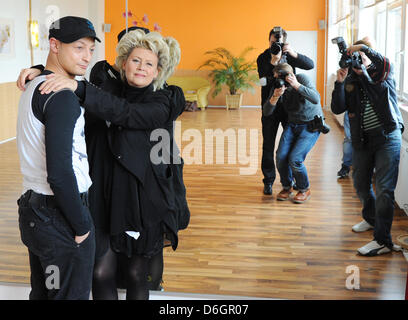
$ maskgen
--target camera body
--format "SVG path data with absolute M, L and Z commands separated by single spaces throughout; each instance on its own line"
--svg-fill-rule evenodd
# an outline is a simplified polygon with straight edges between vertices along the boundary
M 287 87 L 291 86 L 290 85 L 285 79 L 288 74 L 287 72 L 281 71 L 280 70 L 279 75 L 277 78 L 271 76 L 267 76 L 263 78 L 260 79 L 264 81 L 262 81 L 261 86 L 268 86 L 272 87 L 272 90 L 283 87 L 284 84 Z
M 284 87 L 282 86 L 290 87 L 290 84 L 286 81 L 286 77 L 287 77 L 289 73 L 281 70 L 278 74 L 278 77 L 275 78 L 275 77 L 270 80 L 273 81 L 273 89 L 278 89 Z
M 309 130 L 312 131 L 318 131 L 324 134 L 326 134 L 330 132 L 330 126 L 329 126 L 324 122 L 324 118 L 321 116 L 316 115 L 313 120 L 312 119 L 309 123 Z
M 361 56 L 358 52 L 354 52 L 351 56 L 347 54 L 347 45 L 344 40 L 343 37 L 337 37 L 332 39 L 332 43 L 338 45 L 339 51 L 342 55 L 338 65 L 342 68 L 352 68 L 361 69 L 361 65 L 363 64 Z
M 272 33 L 275 37 L 276 38 L 276 42 L 272 43 L 272 44 L 270 47 L 270 53 L 274 55 L 280 54 L 278 53 L 283 50 L 284 43 L 280 41 L 283 36 L 283 29 L 279 26 L 273 28 Z

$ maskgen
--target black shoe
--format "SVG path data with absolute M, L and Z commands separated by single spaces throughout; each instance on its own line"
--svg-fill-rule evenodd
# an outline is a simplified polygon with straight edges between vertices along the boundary
M 263 193 L 266 195 L 272 195 L 272 184 L 271 184 L 267 183 L 269 184 L 264 184 L 264 189 Z
M 339 170 L 337 174 L 337 178 L 340 179 L 345 178 L 349 176 L 350 168 L 350 167 L 343 165 L 342 166 L 340 170 Z

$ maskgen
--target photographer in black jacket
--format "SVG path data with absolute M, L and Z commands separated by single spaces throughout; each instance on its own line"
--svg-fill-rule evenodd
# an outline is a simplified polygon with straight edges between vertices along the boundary
M 337 71 L 337 78 L 332 96 L 331 108 L 334 114 L 340 114 L 348 110 L 353 148 L 353 176 L 354 186 L 363 206 L 362 211 L 363 221 L 351 227 L 354 232 L 364 232 L 374 228 L 373 240 L 358 249 L 358 253 L 365 256 L 374 256 L 384 254 L 401 248 L 392 243 L 391 230 L 394 211 L 394 191 L 397 183 L 401 144 L 401 132 L 403 128 L 403 121 L 398 106 L 393 66 L 388 59 L 372 49 L 367 41 L 357 41 L 354 45 L 346 49 L 349 57 L 356 57 L 361 60 L 361 65 L 347 67 L 347 65 Z M 375 168 L 375 195 L 374 193 L 372 183 Z
M 272 81 L 267 79 L 273 79 L 273 69 L 277 64 L 287 62 L 293 69 L 296 74 L 296 68 L 307 70 L 313 69 L 314 65 L 313 61 L 307 57 L 294 51 L 290 44 L 286 42 L 287 35 L 286 31 L 279 27 L 274 27 L 269 34 L 269 47 L 261 54 L 257 57 L 257 64 L 259 77 L 265 84 L 261 90 L 261 102 L 262 106 L 266 103 L 272 88 Z M 276 177 L 276 173 L 274 157 L 275 141 L 278 128 L 280 122 L 284 127 L 287 122 L 287 116 L 285 112 L 281 107 L 277 107 L 271 115 L 267 116 L 263 115 L 261 119 L 262 123 L 263 145 L 262 161 L 261 166 L 264 177 L 263 181 L 264 185 L 264 194 L 268 195 L 272 195 L 272 186 Z M 278 51 L 279 46 L 281 50 Z

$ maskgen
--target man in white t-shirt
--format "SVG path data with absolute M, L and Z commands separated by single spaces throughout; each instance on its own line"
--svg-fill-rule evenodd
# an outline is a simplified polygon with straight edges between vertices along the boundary
M 45 69 L 40 75 L 28 83 L 20 100 L 17 127 L 17 143 L 23 180 L 23 193 L 18 201 L 19 209 L 19 226 L 23 243 L 28 247 L 31 273 L 31 288 L 30 299 L 89 299 L 91 288 L 95 248 L 94 228 L 87 201 L 87 192 L 91 184 L 84 133 L 84 110 L 80 105 L 76 95 L 71 90 L 62 90 L 48 94 L 41 94 L 41 85 L 51 74 L 61 74 L 72 78 L 84 75 L 92 57 L 96 40 L 100 42 L 90 21 L 79 17 L 67 16 L 56 21 L 51 25 L 49 36 L 50 48 Z

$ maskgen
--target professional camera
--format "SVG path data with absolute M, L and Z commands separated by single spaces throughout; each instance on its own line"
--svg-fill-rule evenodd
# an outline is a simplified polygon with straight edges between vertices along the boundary
M 285 84 L 286 87 L 290 87 L 290 85 L 286 80 L 286 78 L 289 73 L 285 71 L 281 70 L 278 74 L 278 76 L 276 79 L 275 77 L 270 80 L 273 81 L 273 88 L 276 89 L 282 88 Z
M 266 76 L 260 79 L 259 84 L 259 85 L 264 86 L 270 86 L 274 89 L 276 88 L 280 88 L 284 85 L 287 87 L 291 86 L 290 85 L 285 79 L 288 74 L 288 73 L 284 71 L 280 71 L 279 74 L 278 78 L 276 78 L 272 76 Z
M 352 68 L 361 69 L 361 65 L 363 64 L 362 59 L 359 53 L 358 52 L 354 52 L 351 56 L 347 54 L 347 46 L 343 38 L 344 37 L 337 37 L 332 39 L 332 43 L 338 45 L 339 51 L 342 55 L 338 65 L 342 68 Z
M 280 41 L 283 36 L 283 29 L 280 27 L 278 26 L 273 28 L 272 33 L 275 37 L 276 38 L 276 42 L 272 43 L 272 44 L 270 47 L 270 53 L 274 55 L 277 55 L 282 49 L 284 45 L 284 43 Z
M 326 134 L 330 131 L 330 127 L 326 124 L 325 125 L 324 119 L 322 116 L 318 116 L 316 115 L 313 120 L 312 119 L 309 123 L 309 127 L 310 131 L 318 131 L 324 134 Z

